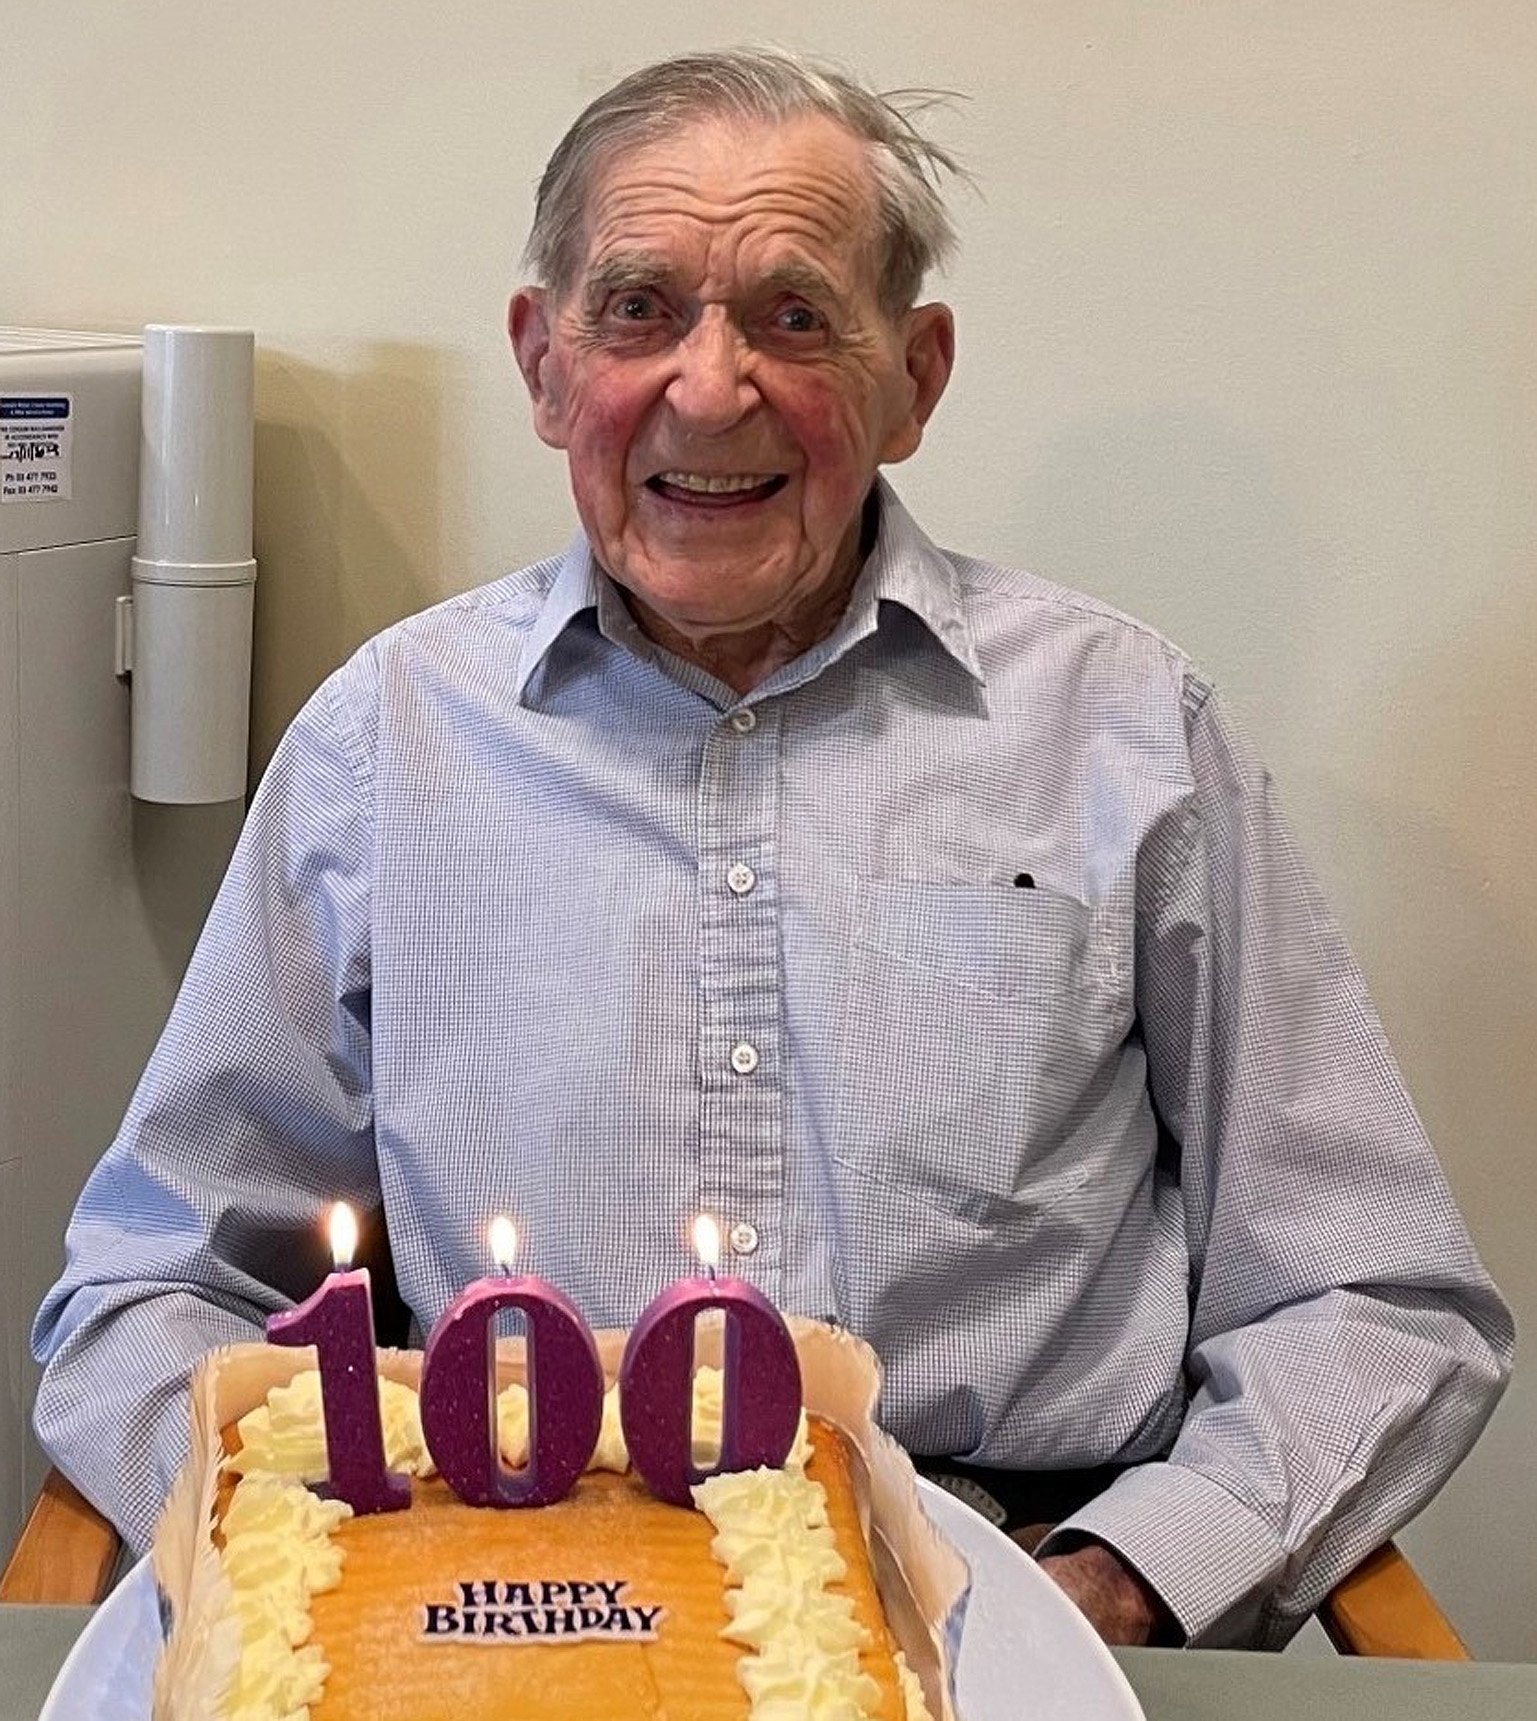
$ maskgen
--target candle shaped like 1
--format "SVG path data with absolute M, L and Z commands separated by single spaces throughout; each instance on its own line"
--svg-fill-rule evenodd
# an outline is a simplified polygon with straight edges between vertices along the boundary
M 491 1248 L 501 1272 L 468 1285 L 443 1314 L 429 1336 L 420 1380 L 424 1439 L 443 1478 L 468 1505 L 503 1507 L 542 1506 L 561 1500 L 583 1473 L 595 1449 L 601 1424 L 604 1379 L 593 1336 L 578 1310 L 555 1287 L 532 1275 L 511 1275 L 516 1233 L 509 1220 L 498 1218 L 491 1226 Z M 526 1377 L 529 1402 L 529 1459 L 525 1470 L 511 1471 L 502 1464 L 498 1448 L 495 1316 L 503 1309 L 518 1309 L 524 1316 Z
M 314 1345 L 318 1354 L 330 1495 L 349 1504 L 357 1515 L 404 1509 L 412 1501 L 409 1476 L 386 1469 L 368 1269 L 350 1269 L 357 1238 L 356 1220 L 345 1202 L 332 1207 L 330 1230 L 335 1269 L 310 1298 L 289 1312 L 270 1316 L 265 1327 L 269 1343 L 293 1346 Z
M 691 1505 L 690 1487 L 711 1473 L 693 1465 L 692 1426 L 695 1322 L 703 1311 L 721 1310 L 725 1321 L 723 1408 L 720 1472 L 782 1466 L 794 1442 L 801 1409 L 801 1375 L 794 1343 L 780 1314 L 757 1289 L 739 1278 L 718 1278 L 719 1230 L 711 1216 L 701 1214 L 694 1227 L 695 1245 L 705 1265 L 705 1274 L 669 1285 L 641 1314 L 626 1345 L 619 1376 L 621 1421 L 632 1464 L 656 1496 L 679 1505 Z

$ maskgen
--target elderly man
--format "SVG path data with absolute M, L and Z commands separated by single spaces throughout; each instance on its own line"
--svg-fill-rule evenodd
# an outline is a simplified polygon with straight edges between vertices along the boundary
M 39 1315 L 39 1434 L 63 1466 L 141 1542 L 181 1448 L 185 1375 L 196 1356 L 312 1288 L 316 1216 L 337 1195 L 384 1222 L 402 1295 L 422 1330 L 484 1262 L 485 1219 L 503 1208 L 522 1217 L 531 1268 L 561 1283 L 597 1324 L 623 1324 L 686 1263 L 686 1218 L 703 1207 L 723 1216 L 736 1267 L 788 1308 L 841 1321 L 873 1342 L 888 1369 L 882 1416 L 925 1466 L 1016 1522 L 1056 1522 L 1041 1559 L 1112 1641 L 1282 1642 L 1335 1578 L 1425 1502 L 1477 1435 L 1507 1373 L 1512 1333 L 1403 1091 L 1360 978 L 1216 692 L 1167 641 L 1084 596 L 932 545 L 877 474 L 915 452 L 952 369 L 951 312 L 916 299 L 949 234 L 931 179 L 946 161 L 889 106 L 846 80 L 777 55 L 731 54 L 672 61 L 629 77 L 581 116 L 545 172 L 530 250 L 541 281 L 513 298 L 510 333 L 542 439 L 565 452 L 582 533 L 566 552 L 389 629 L 318 690 L 275 755 L 162 1043 L 71 1227 L 69 1268 Z

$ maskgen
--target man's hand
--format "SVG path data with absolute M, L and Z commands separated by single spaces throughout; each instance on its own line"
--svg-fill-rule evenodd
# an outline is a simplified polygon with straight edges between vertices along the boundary
M 1040 1567 L 1079 1608 L 1107 1644 L 1137 1646 L 1149 1644 L 1168 1622 L 1168 1614 L 1150 1587 L 1102 1543 L 1090 1542 L 1071 1551 L 1047 1556 L 1039 1561 Z

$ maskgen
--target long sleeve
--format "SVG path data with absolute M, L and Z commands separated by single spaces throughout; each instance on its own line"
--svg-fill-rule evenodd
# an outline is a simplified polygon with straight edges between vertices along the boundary
M 35 1408 L 35 1429 L 49 1455 L 139 1548 L 148 1541 L 165 1491 L 185 1451 L 186 1389 L 191 1364 L 215 1344 L 259 1337 L 264 1315 L 311 1291 L 326 1267 L 318 1223 L 332 1198 L 349 1198 L 365 1216 L 381 1203 L 372 1132 L 368 940 L 369 852 L 364 749 L 350 732 L 335 681 L 322 688 L 290 730 L 265 776 L 165 1031 L 109 1150 L 88 1181 L 67 1234 L 67 1268 L 40 1308 L 33 1336 L 35 1355 L 46 1364 Z
M 1137 1467 L 1061 1528 L 1092 1533 L 1118 1549 L 1160 1592 L 1193 1642 L 1281 1645 L 1344 1573 L 1425 1504 L 1475 1441 L 1508 1376 L 1513 1346 L 1512 1320 L 1478 1259 L 1399 1076 L 1356 965 L 1278 814 L 1269 778 L 1244 752 L 1206 688 L 1187 688 L 1187 732 L 1196 791 L 1183 829 L 1162 831 L 1143 859 L 1153 906 L 1138 931 L 1138 1010 L 1148 1054 L 1150 1087 L 1182 1198 L 1191 1270 L 1187 1414 L 1167 1462 Z

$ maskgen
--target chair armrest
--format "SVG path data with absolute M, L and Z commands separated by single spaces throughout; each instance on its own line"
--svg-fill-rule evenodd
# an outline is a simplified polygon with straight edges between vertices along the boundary
M 56 1470 L 49 1471 L 0 1581 L 0 1602 L 63 1605 L 91 1605 L 103 1599 L 109 1587 L 122 1543 L 114 1527 Z
M 1470 1653 L 1408 1561 L 1391 1541 L 1370 1555 L 1328 1595 L 1317 1616 L 1336 1649 L 1343 1654 L 1442 1660 L 1470 1660 Z

